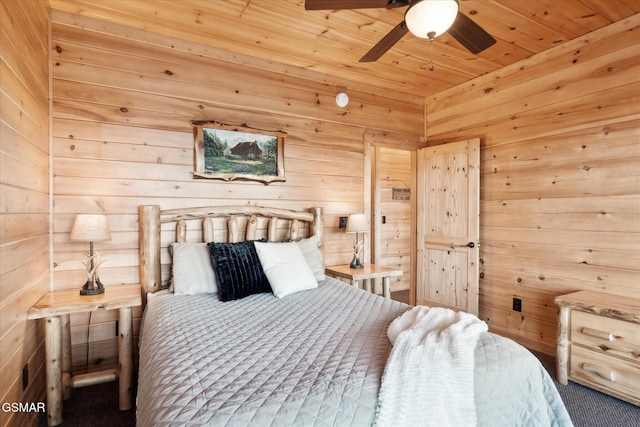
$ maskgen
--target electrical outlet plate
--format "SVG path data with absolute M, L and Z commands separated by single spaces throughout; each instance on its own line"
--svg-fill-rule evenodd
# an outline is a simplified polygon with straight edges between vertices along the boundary
M 519 312 L 523 311 L 522 310 L 522 300 L 518 298 L 513 298 L 513 310 Z

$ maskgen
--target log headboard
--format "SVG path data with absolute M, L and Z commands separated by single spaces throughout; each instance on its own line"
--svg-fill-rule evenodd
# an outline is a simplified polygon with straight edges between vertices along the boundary
M 168 287 L 169 281 L 169 274 L 163 276 L 162 251 L 167 250 L 172 242 L 199 241 L 204 242 L 219 241 L 234 242 L 264 238 L 270 241 L 284 241 L 317 235 L 321 251 L 323 243 L 322 234 L 322 208 L 311 208 L 307 211 L 296 211 L 284 209 L 255 206 L 229 206 L 205 207 L 163 210 L 157 205 L 140 205 L 139 210 L 139 259 L 140 281 L 144 298 L 148 292 L 155 292 Z

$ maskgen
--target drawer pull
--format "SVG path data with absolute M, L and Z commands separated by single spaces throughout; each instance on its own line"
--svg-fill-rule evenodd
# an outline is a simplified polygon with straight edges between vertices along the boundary
M 581 330 L 582 333 L 589 336 L 609 341 L 614 341 L 617 337 L 612 333 L 607 332 L 595 329 L 584 327 Z
M 583 363 L 582 367 L 584 371 L 594 374 L 609 381 L 613 382 L 617 379 L 614 371 L 589 363 Z
M 601 344 L 598 346 L 602 351 L 606 352 L 610 350 L 612 351 L 616 351 L 622 354 L 629 355 L 634 358 L 640 358 L 640 352 L 621 343 L 616 342 L 609 344 Z

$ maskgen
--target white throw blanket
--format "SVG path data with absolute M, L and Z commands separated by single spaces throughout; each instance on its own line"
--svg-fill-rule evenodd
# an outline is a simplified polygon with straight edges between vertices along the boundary
M 388 327 L 388 335 L 393 347 L 384 372 L 378 398 L 378 407 L 374 423 L 375 427 L 426 426 L 468 427 L 477 425 L 474 396 L 474 354 L 479 334 L 488 330 L 486 324 L 473 315 L 437 307 L 416 306 L 396 319 Z

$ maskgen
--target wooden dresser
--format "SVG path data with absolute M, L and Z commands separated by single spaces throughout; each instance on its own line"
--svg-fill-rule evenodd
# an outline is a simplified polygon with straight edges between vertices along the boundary
M 578 383 L 634 404 L 640 406 L 640 299 L 600 293 L 591 291 L 581 291 L 557 297 L 555 302 L 559 309 L 557 351 L 557 362 L 558 382 L 566 385 L 568 380 Z

